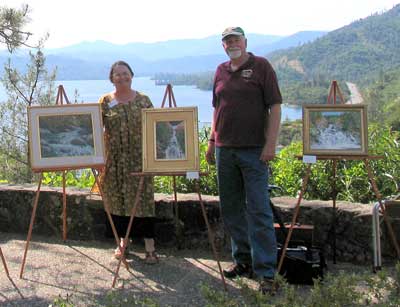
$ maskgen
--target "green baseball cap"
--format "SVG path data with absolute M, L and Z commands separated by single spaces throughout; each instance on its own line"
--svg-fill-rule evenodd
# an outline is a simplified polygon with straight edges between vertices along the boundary
M 222 34 L 222 40 L 224 40 L 227 36 L 231 35 L 240 36 L 245 36 L 244 30 L 240 27 L 229 27 L 225 29 Z

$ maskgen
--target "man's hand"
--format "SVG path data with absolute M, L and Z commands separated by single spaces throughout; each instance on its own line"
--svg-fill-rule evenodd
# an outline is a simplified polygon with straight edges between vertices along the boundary
M 208 164 L 213 165 L 215 164 L 215 143 L 213 142 L 209 142 L 208 144 L 208 148 L 206 154 L 206 160 Z
M 266 115 L 267 128 L 265 134 L 266 143 L 265 143 L 260 159 L 261 161 L 266 162 L 273 160 L 275 158 L 275 154 L 276 146 L 278 135 L 280 129 L 281 113 L 281 103 L 272 104 L 270 109 L 270 113 Z
M 275 157 L 275 150 L 274 146 L 265 145 L 261 154 L 260 159 L 261 161 L 266 162 L 273 160 Z

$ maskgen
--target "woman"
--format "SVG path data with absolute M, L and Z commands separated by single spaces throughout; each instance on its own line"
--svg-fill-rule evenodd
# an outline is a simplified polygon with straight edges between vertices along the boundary
M 134 74 L 130 66 L 125 61 L 118 61 L 111 66 L 109 78 L 115 87 L 115 91 L 102 96 L 99 101 L 102 107 L 103 119 L 105 130 L 106 166 L 100 180 L 102 187 L 104 201 L 108 203 L 119 237 L 125 237 L 126 232 L 139 183 L 139 177 L 130 175 L 134 172 L 142 172 L 142 133 L 141 108 L 153 108 L 152 103 L 148 97 L 132 89 L 132 81 Z M 154 234 L 155 214 L 153 180 L 151 177 L 145 177 L 143 191 L 140 197 L 140 201 L 133 222 L 132 233 L 138 234 L 144 237 L 146 254 L 145 262 L 150 265 L 159 262 L 154 247 Z M 122 256 L 118 247 L 115 251 L 116 259 Z

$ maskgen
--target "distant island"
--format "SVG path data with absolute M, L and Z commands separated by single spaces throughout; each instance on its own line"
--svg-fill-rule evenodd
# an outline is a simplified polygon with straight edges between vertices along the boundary
M 160 73 L 156 74 L 152 78 L 156 85 L 164 85 L 168 84 L 177 85 L 193 85 L 202 90 L 206 90 L 207 91 L 212 90 L 214 72 L 210 71 L 209 72 L 189 74 Z

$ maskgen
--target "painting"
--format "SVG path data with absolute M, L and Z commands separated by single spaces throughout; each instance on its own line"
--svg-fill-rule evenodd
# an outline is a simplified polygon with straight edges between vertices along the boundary
M 31 155 L 31 166 L 34 171 L 40 171 L 61 170 L 85 168 L 103 166 L 105 161 L 102 118 L 100 105 L 97 103 L 86 103 L 84 104 L 73 104 L 50 106 L 33 106 L 28 108 L 29 136 Z
M 156 131 L 156 160 L 186 160 L 186 136 L 185 121 L 181 120 L 179 121 L 161 121 L 157 122 L 155 127 Z
M 173 108 L 155 108 L 142 110 L 142 129 L 143 133 L 142 137 L 143 153 L 143 172 L 162 172 L 169 173 L 191 171 L 199 171 L 198 125 L 197 112 L 197 107 L 175 107 Z
M 368 136 L 367 127 L 367 109 L 366 105 L 360 104 L 352 105 L 343 104 L 329 105 L 312 104 L 308 105 L 303 105 L 303 155 L 341 156 L 352 155 L 367 155 L 368 151 L 367 136 Z

